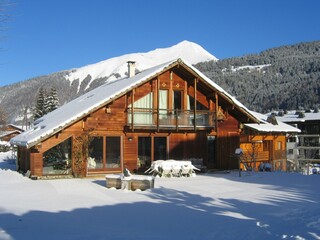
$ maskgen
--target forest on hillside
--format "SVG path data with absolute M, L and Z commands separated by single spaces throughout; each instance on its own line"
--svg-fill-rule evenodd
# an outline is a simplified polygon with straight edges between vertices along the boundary
M 247 55 L 242 57 L 237 57 L 220 60 L 216 62 L 212 61 L 197 64 L 196 67 L 211 79 L 235 97 L 246 106 L 252 110 L 264 113 L 269 111 L 281 109 L 285 110 L 300 109 L 314 109 L 320 107 L 320 41 L 311 42 L 269 49 L 258 54 Z

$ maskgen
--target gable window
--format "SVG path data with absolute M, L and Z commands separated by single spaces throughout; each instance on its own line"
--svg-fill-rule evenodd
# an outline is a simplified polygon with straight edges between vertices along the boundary
M 134 114 L 133 118 L 134 124 L 141 125 L 149 125 L 153 123 L 152 113 L 153 105 L 153 95 L 151 91 L 150 93 L 145 96 L 134 102 L 133 107 L 134 105 Z M 131 124 L 132 118 L 131 113 L 129 113 L 128 116 L 128 123 Z M 131 104 L 129 106 L 129 110 L 132 109 Z
M 194 105 L 195 107 L 195 100 L 192 96 L 188 95 L 187 108 L 189 110 L 193 110 L 195 109 Z M 196 101 L 196 109 L 199 110 L 209 110 L 208 108 L 203 105 L 198 101 Z
M 176 90 L 174 90 L 173 93 L 173 104 L 172 102 L 173 107 L 172 105 L 173 110 L 182 110 L 182 95 L 183 97 L 182 91 Z
M 161 119 L 166 118 L 166 116 L 168 113 L 168 90 L 159 90 L 159 118 Z

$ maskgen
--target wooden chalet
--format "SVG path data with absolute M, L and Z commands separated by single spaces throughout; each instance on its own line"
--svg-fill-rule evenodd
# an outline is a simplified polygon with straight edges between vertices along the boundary
M 83 177 L 91 175 L 122 172 L 125 166 L 132 171 L 143 172 L 151 165 L 152 161 L 169 159 L 182 160 L 198 160 L 209 169 L 234 169 L 239 167 L 237 159 L 233 157 L 235 149 L 239 148 L 242 140 L 250 142 L 255 139 L 247 135 L 246 128 L 269 124 L 260 119 L 230 95 L 191 65 L 179 59 L 148 69 L 134 76 L 134 62 L 129 62 L 129 77 L 109 82 L 83 95 L 39 119 L 33 128 L 12 139 L 10 143 L 18 146 L 18 156 L 19 170 L 25 172 L 29 170 L 33 176 L 62 175 L 72 175 L 78 177 Z M 262 135 L 261 140 L 269 142 L 264 152 L 272 151 L 275 141 L 283 141 L 283 133 L 272 133 L 272 137 Z M 272 158 L 276 158 L 276 152 L 272 152 Z
M 0 140 L 3 141 L 10 141 L 10 139 L 18 135 L 22 132 L 23 132 L 23 129 L 19 127 L 12 124 L 8 124 L 1 128 L 0 129 Z
M 287 154 L 286 143 L 287 139 L 291 134 L 300 132 L 300 130 L 282 122 L 278 120 L 273 116 L 267 116 L 257 113 L 253 113 L 261 120 L 261 124 L 257 124 L 245 123 L 244 133 L 240 135 L 240 147 L 244 152 L 244 159 L 250 166 L 244 166 L 245 164 L 241 162 L 240 167 L 245 170 L 248 167 L 253 169 L 258 170 L 260 164 L 269 163 L 272 167 L 273 170 L 283 171 L 287 170 Z

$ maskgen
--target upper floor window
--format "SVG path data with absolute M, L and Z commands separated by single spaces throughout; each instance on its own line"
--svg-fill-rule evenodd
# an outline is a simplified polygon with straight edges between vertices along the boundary
M 182 91 L 176 90 L 174 90 L 173 93 L 173 100 L 172 104 L 173 102 L 172 106 L 173 104 L 172 108 L 176 110 L 176 109 L 181 110 L 182 110 L 182 102 L 183 104 L 182 98 L 183 96 Z
M 195 100 L 192 96 L 188 95 L 187 108 L 189 110 L 194 110 L 195 106 Z M 209 109 L 198 101 L 196 101 L 196 109 L 199 110 L 207 110 Z

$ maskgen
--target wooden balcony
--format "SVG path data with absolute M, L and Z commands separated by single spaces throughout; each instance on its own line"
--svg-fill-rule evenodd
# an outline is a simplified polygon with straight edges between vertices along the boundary
M 159 109 L 159 111 L 154 109 L 136 108 L 135 107 L 133 111 L 131 108 L 127 110 L 127 126 L 131 129 L 149 129 L 168 130 L 173 129 L 178 131 L 181 130 L 203 130 L 208 129 L 210 130 L 215 129 L 215 113 L 211 111 L 203 110 L 199 110 L 195 111 L 191 110 L 177 110 Z

